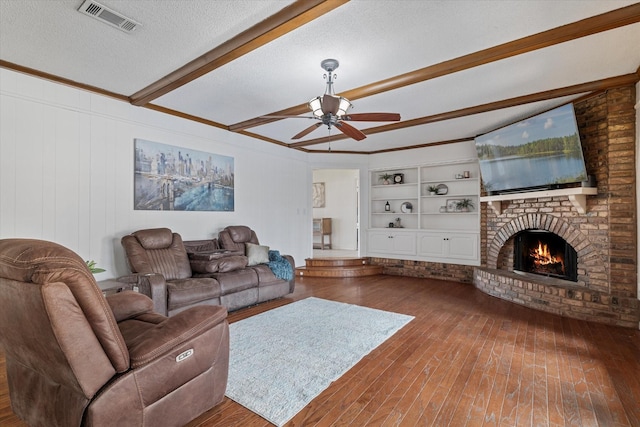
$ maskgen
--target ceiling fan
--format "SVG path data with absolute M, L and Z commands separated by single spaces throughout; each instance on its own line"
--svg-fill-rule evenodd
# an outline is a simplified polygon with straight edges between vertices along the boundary
M 313 117 L 305 116 L 263 116 L 267 118 L 305 118 L 318 120 L 318 122 L 298 133 L 292 139 L 299 139 L 307 135 L 316 129 L 323 125 L 327 125 L 330 131 L 333 126 L 346 135 L 358 141 L 365 139 L 366 135 L 356 128 L 347 123 L 349 121 L 400 121 L 400 114 L 396 113 L 365 113 L 349 114 L 348 112 L 352 105 L 350 101 L 343 97 L 335 95 L 333 88 L 333 83 L 336 76 L 332 73 L 338 68 L 339 64 L 338 60 L 334 59 L 326 59 L 321 62 L 321 67 L 327 72 L 324 76 L 327 81 L 324 95 L 313 98 L 307 103 L 313 114 Z

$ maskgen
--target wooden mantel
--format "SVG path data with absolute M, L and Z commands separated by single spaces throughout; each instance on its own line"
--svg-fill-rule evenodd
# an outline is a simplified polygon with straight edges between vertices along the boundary
M 596 187 L 576 187 L 562 189 L 537 191 L 521 193 L 514 193 L 491 196 L 484 196 L 480 197 L 480 202 L 487 202 L 498 216 L 502 213 L 501 201 L 510 200 L 528 199 L 550 197 L 567 196 L 578 212 L 582 214 L 586 213 L 586 195 L 596 195 L 598 191 Z

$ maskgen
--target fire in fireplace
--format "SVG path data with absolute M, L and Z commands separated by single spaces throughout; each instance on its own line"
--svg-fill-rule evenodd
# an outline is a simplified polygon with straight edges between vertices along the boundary
M 577 252 L 563 238 L 553 233 L 543 230 L 525 230 L 515 236 L 514 245 L 514 270 L 518 270 L 526 272 L 558 278 L 566 280 L 577 281 Z

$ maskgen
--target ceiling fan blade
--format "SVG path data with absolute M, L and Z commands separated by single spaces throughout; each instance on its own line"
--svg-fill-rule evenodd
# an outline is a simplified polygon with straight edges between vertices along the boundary
M 312 116 L 305 116 L 285 115 L 269 115 L 267 116 L 261 116 L 258 118 L 282 118 L 280 119 L 287 118 L 294 118 L 313 119 L 317 119 L 316 117 Z
M 324 94 L 322 101 L 322 112 L 325 114 L 329 114 L 336 115 L 338 111 L 340 104 L 340 98 L 329 94 Z
M 292 137 L 292 139 L 299 139 L 305 136 L 310 133 L 314 130 L 318 128 L 323 123 L 319 122 L 305 129 L 299 133 Z
M 358 113 L 354 114 L 348 114 L 341 117 L 342 120 L 357 121 L 400 121 L 400 114 L 396 113 Z
M 362 132 L 356 128 L 344 122 L 339 121 L 335 125 L 338 129 L 346 135 L 358 141 L 365 139 L 366 135 Z

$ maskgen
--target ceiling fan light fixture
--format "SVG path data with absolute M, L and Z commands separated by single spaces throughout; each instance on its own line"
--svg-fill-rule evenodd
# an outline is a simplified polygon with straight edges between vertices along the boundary
M 314 116 L 318 117 L 322 117 L 324 113 L 322 111 L 322 97 L 319 96 L 314 98 L 309 101 L 308 105 Z
M 332 96 L 329 98 L 332 102 L 330 103 L 331 107 L 323 105 L 323 96 L 319 96 L 312 99 L 307 103 L 314 116 L 320 118 L 329 113 L 334 116 L 344 116 L 352 106 L 351 102 L 347 98 Z
M 400 114 L 396 113 L 361 113 L 348 115 L 348 111 L 353 107 L 352 103 L 345 97 L 335 95 L 333 88 L 333 80 L 337 77 L 333 73 L 339 64 L 337 60 L 333 59 L 326 59 L 321 62 L 321 66 L 328 73 L 323 77 L 327 80 L 325 94 L 311 99 L 307 104 L 314 117 L 295 115 L 297 116 L 262 116 L 266 118 L 277 118 L 292 117 L 318 120 L 318 122 L 310 126 L 292 137 L 294 140 L 304 137 L 322 125 L 326 125 L 330 132 L 333 126 L 345 135 L 357 141 L 362 140 L 366 138 L 366 134 L 355 127 L 347 123 L 349 121 L 400 121 Z
M 346 115 L 347 112 L 352 106 L 351 102 L 347 99 L 343 97 L 340 97 L 340 101 L 338 109 L 337 116 L 342 116 Z

